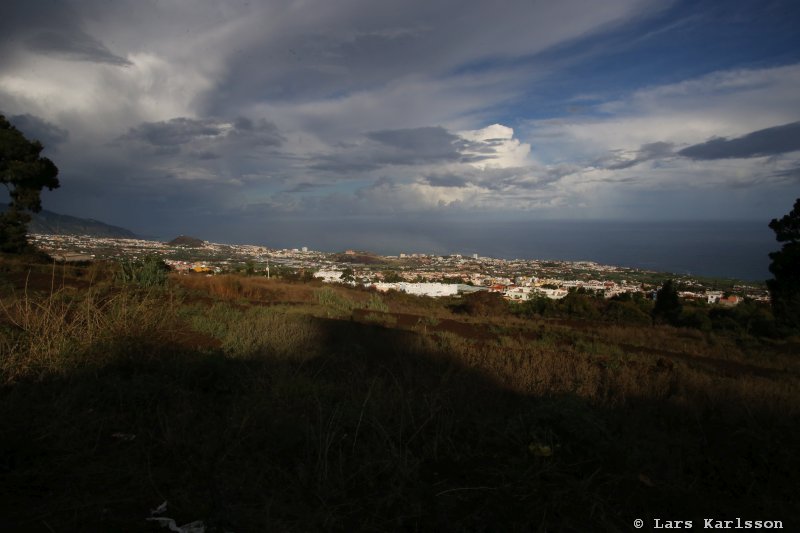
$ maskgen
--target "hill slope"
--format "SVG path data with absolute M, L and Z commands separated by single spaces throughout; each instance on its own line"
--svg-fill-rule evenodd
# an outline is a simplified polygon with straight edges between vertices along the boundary
M 32 219 L 28 229 L 30 233 L 73 235 L 89 235 L 99 237 L 124 238 L 138 238 L 136 234 L 129 230 L 121 227 L 111 225 L 89 218 L 81 218 L 59 214 L 51 211 L 43 210 L 39 213 L 32 215 Z
M 189 236 L 181 235 L 166 244 L 175 246 L 179 245 L 196 248 L 199 247 L 203 247 L 205 243 L 201 240 L 197 238 Z

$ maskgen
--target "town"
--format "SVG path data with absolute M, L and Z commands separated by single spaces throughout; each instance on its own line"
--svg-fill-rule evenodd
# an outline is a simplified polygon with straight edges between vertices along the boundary
M 471 255 L 451 254 L 401 253 L 395 256 L 382 256 L 363 251 L 349 250 L 339 253 L 314 251 L 307 248 L 275 249 L 257 245 L 223 244 L 182 237 L 168 243 L 153 240 L 109 238 L 88 236 L 32 234 L 30 238 L 33 243 L 59 261 L 74 262 L 99 260 L 138 261 L 148 256 L 158 256 L 175 272 L 210 275 L 232 273 L 323 281 L 327 283 L 346 283 L 353 286 L 373 287 L 379 291 L 397 290 L 416 295 L 433 297 L 454 296 L 480 291 L 500 292 L 509 301 L 521 302 L 537 297 L 561 299 L 572 290 L 584 291 L 610 298 L 624 294 L 639 294 L 651 298 L 664 280 L 674 279 L 680 290 L 679 297 L 728 306 L 736 305 L 745 298 L 760 301 L 769 301 L 768 292 L 763 284 L 726 279 L 702 278 L 615 266 L 603 265 L 588 261 L 575 262 L 552 260 L 520 259 L 510 260 Z

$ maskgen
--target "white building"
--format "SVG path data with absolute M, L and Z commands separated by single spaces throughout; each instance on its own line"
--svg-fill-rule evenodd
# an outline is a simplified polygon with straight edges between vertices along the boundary
M 551 299 L 560 299 L 566 297 L 569 292 L 565 289 L 560 288 L 558 289 L 551 289 L 539 287 L 535 289 L 536 293 L 547 297 Z
M 342 272 L 337 270 L 321 270 L 313 274 L 315 278 L 322 279 L 323 282 L 328 283 L 341 281 Z
M 510 300 L 515 301 L 526 301 L 530 299 L 532 290 L 534 290 L 530 287 L 510 287 L 504 292 L 504 296 Z
M 722 292 L 712 291 L 708 291 L 710 292 L 706 292 L 707 302 L 707 303 L 712 304 L 719 303 L 720 299 L 724 296 Z
M 392 289 L 408 293 L 413 295 L 437 297 L 450 296 L 454 296 L 458 294 L 458 285 L 454 284 L 436 283 L 410 283 L 406 282 L 388 283 L 380 282 L 373 285 L 376 289 L 382 292 L 386 292 Z

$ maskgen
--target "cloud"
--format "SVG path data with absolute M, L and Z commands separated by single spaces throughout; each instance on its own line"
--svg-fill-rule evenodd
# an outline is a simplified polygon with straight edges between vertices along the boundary
M 500 124 L 493 124 L 482 129 L 460 132 L 459 136 L 469 142 L 463 146 L 462 152 L 476 168 L 484 169 L 491 168 L 501 168 L 518 167 L 527 164 L 531 148 L 530 144 L 524 143 L 514 138 L 514 129 Z
M 375 131 L 366 133 L 363 138 L 352 144 L 345 144 L 334 147 L 335 152 L 319 156 L 312 169 L 351 174 L 374 171 L 386 166 L 405 166 L 453 163 L 474 160 L 475 156 L 464 153 L 470 143 L 464 139 L 440 126 Z
M 230 126 L 216 121 L 208 120 L 198 120 L 189 118 L 179 117 L 167 121 L 144 123 L 137 127 L 130 130 L 128 134 L 124 136 L 124 140 L 140 140 L 156 146 L 187 144 L 192 141 L 207 138 L 222 136 Z
M 327 186 L 330 184 L 320 183 L 305 182 L 301 182 L 294 185 L 290 188 L 281 192 L 290 193 L 302 193 L 310 191 L 314 191 Z
M 393 149 L 399 154 L 405 154 L 408 162 L 442 161 L 447 160 L 458 160 L 461 156 L 460 148 L 464 146 L 464 140 L 440 127 L 420 127 L 422 128 L 387 130 L 371 132 L 365 136 L 369 139 L 375 141 L 388 148 Z
M 619 150 L 614 157 L 606 161 L 602 160 L 595 164 L 611 170 L 620 170 L 630 168 L 647 161 L 666 158 L 674 155 L 674 144 L 666 142 L 654 142 L 644 144 L 637 150 L 633 152 L 627 152 L 623 150 Z
M 366 133 L 363 139 L 353 144 L 338 145 L 333 153 L 323 155 L 312 165 L 313 169 L 352 174 L 375 171 L 387 166 L 470 165 L 465 170 L 501 168 L 526 164 L 530 146 L 513 138 L 514 132 L 512 128 L 496 124 L 483 129 L 458 132 L 452 132 L 440 126 L 375 131 Z
M 9 121 L 29 139 L 40 141 L 46 149 L 50 150 L 55 149 L 69 139 L 69 134 L 67 130 L 59 127 L 36 116 L 28 114 L 16 115 L 8 117 Z
M 800 78 L 800 63 L 777 67 L 720 71 L 674 83 L 635 90 L 622 97 L 588 106 L 586 112 L 530 122 L 522 126 L 520 135 L 534 146 L 532 158 L 546 168 L 563 164 L 573 169 L 551 184 L 552 196 L 569 199 L 570 205 L 607 206 L 600 213 L 616 213 L 609 207 L 618 204 L 623 211 L 636 210 L 644 194 L 659 196 L 673 191 L 686 197 L 675 213 L 698 209 L 701 199 L 711 194 L 729 200 L 732 206 L 736 201 L 728 191 L 736 191 L 739 196 L 754 194 L 760 189 L 778 197 L 792 181 L 791 168 L 796 168 L 800 161 L 796 153 L 798 136 L 797 123 L 800 117 L 800 94 L 795 90 Z
M 152 3 L 144 9 L 134 1 L 65 3 L 32 1 L 12 8 L 10 17 L 0 17 L 4 38 L 0 43 L 0 108 L 16 114 L 32 114 L 70 133 L 58 166 L 66 171 L 61 196 L 83 209 L 78 189 L 103 190 L 129 207 L 135 204 L 146 210 L 152 197 L 183 211 L 258 204 L 311 212 L 327 204 L 346 211 L 353 202 L 366 209 L 357 192 L 366 189 L 380 210 L 389 203 L 399 210 L 444 205 L 479 205 L 482 199 L 532 187 L 536 180 L 528 170 L 530 146 L 501 125 L 487 108 L 520 97 L 528 84 L 546 75 L 543 69 L 515 66 L 509 60 L 533 56 L 551 46 L 636 18 L 656 3 L 649 0 L 610 0 L 602 10 L 576 10 L 577 0 L 549 5 L 514 0 L 500 11 L 478 2 L 446 2 L 438 8 L 419 0 L 388 7 L 361 0 L 335 4 L 313 0 L 302 7 L 291 1 L 226 3 L 198 0 L 190 9 L 179 3 Z M 440 187 L 449 176 L 465 176 L 461 186 Z M 395 200 L 378 201 L 384 191 Z M 393 188 L 379 181 L 393 179 Z
M 608 0 L 602 9 L 581 9 L 581 2 L 574 0 L 555 3 L 534 3 L 523 0 L 510 0 L 501 10 L 477 1 L 459 2 L 447 0 L 435 7 L 423 0 L 411 0 L 392 7 L 365 1 L 339 3 L 309 2 L 301 10 L 277 1 L 246 14 L 252 23 L 242 32 L 249 42 L 229 58 L 228 69 L 217 93 L 209 95 L 210 111 L 222 114 L 228 113 L 231 102 L 272 102 L 291 103 L 324 101 L 332 94 L 340 98 L 366 89 L 379 90 L 394 81 L 410 77 L 436 79 L 448 76 L 465 66 L 498 58 L 503 59 L 532 55 L 558 43 L 581 37 L 601 28 L 638 16 L 656 3 L 643 0 Z M 269 68 L 252 68 L 259 59 L 268 59 Z
M 201 160 L 213 160 L 218 159 L 222 156 L 209 150 L 203 150 L 198 152 L 192 152 L 191 155 Z
M 424 176 L 422 179 L 423 182 L 435 187 L 464 187 L 469 183 L 469 179 L 461 175 L 451 174 L 431 174 L 433 175 Z
M 793 167 L 779 170 L 774 173 L 774 177 L 780 180 L 786 181 L 791 183 L 794 182 L 800 182 L 800 165 Z
M 69 33 L 62 31 L 43 31 L 33 35 L 26 40 L 29 49 L 41 53 L 71 60 L 104 63 L 125 67 L 132 66 L 132 62 L 109 51 L 101 42 L 82 32 Z
M 800 150 L 800 121 L 759 130 L 737 138 L 731 139 L 719 138 L 684 148 L 677 153 L 681 156 L 696 160 L 705 160 L 760 157 L 781 154 Z
M 800 81 L 800 63 L 777 67 L 758 69 L 738 69 L 715 72 L 679 82 L 635 90 L 622 97 L 594 105 L 585 114 L 530 121 L 521 128 L 521 136 L 536 146 L 537 159 L 545 162 L 558 161 L 566 157 L 591 161 L 606 158 L 622 149 L 630 160 L 643 145 L 660 142 L 671 143 L 677 147 L 702 143 L 713 137 L 738 137 L 757 130 L 800 119 L 800 93 L 796 89 Z
M 6 61 L 24 51 L 58 58 L 70 61 L 81 61 L 125 67 L 133 65 L 129 60 L 112 52 L 98 39 L 87 32 L 82 14 L 74 9 L 69 3 L 61 1 L 44 2 L 33 0 L 29 2 L 19 3 L 11 9 L 4 9 L 0 16 L 0 33 L 5 37 L 0 45 L 0 62 Z
M 636 80 L 615 55 L 631 42 L 632 50 L 659 28 L 646 21 L 671 9 L 656 0 L 607 0 L 600 9 L 586 9 L 584 1 L 542 2 L 511 0 L 500 9 L 475 0 L 409 1 L 389 5 L 361 0 L 339 2 L 279 0 L 268 2 L 179 2 L 89 1 L 31 0 L 0 8 L 0 110 L 22 118 L 47 146 L 58 147 L 64 185 L 52 197 L 79 214 L 126 216 L 137 224 L 143 212 L 157 212 L 163 221 L 221 214 L 234 221 L 236 213 L 274 211 L 300 215 L 477 211 L 580 214 L 612 212 L 610 206 L 632 204 L 633 192 L 786 186 L 794 179 L 798 157 L 785 151 L 758 158 L 772 149 L 735 148 L 738 153 L 753 153 L 742 161 L 708 158 L 710 143 L 758 142 L 756 132 L 800 119 L 800 67 L 790 54 L 761 64 L 779 65 L 762 69 L 723 68 L 713 62 Z M 620 79 L 610 91 L 602 79 Z M 705 146 L 704 159 L 691 154 Z M 686 15 L 681 2 L 671 6 Z
M 183 117 L 179 117 L 164 121 L 143 123 L 129 130 L 120 140 L 143 142 L 153 146 L 171 148 L 187 144 L 207 146 L 226 142 L 243 143 L 250 145 L 266 147 L 276 147 L 282 145 L 284 138 L 274 124 L 263 119 L 255 121 L 241 117 L 232 122 L 209 119 L 202 120 Z M 207 149 L 198 151 L 199 157 L 205 159 L 212 159 L 220 157 Z

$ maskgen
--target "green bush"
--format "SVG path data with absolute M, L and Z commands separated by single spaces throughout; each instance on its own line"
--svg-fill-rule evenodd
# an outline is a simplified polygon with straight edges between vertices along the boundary
M 601 317 L 595 304 L 595 298 L 584 294 L 579 294 L 576 292 L 571 292 L 560 302 L 560 306 L 567 316 L 574 318 L 595 319 Z
M 283 358 L 304 359 L 314 356 L 323 345 L 318 331 L 312 319 L 306 316 L 287 314 L 284 309 L 269 307 L 255 307 L 246 310 L 238 319 L 228 324 L 227 331 L 221 346 L 230 357 L 253 357 L 266 356 Z
M 608 302 L 604 315 L 610 320 L 620 324 L 641 325 L 649 325 L 651 322 L 651 317 L 644 313 L 637 304 L 631 300 L 625 301 L 612 300 Z
M 511 307 L 513 313 L 523 317 L 529 318 L 535 316 L 548 316 L 553 314 L 554 305 L 554 301 L 546 297 L 533 295 L 530 300 L 525 301 Z
M 707 312 L 698 308 L 684 308 L 678 321 L 678 325 L 689 328 L 697 329 L 704 332 L 711 332 L 713 325 L 712 321 Z
M 479 291 L 465 296 L 462 302 L 456 310 L 463 312 L 471 316 L 482 317 L 497 317 L 507 315 L 510 309 L 508 302 L 507 303 L 501 294 L 484 291 Z
M 331 310 L 341 313 L 347 313 L 358 307 L 357 303 L 329 287 L 324 287 L 315 291 L 316 297 L 319 304 Z
M 652 313 L 653 319 L 656 323 L 664 323 L 677 325 L 680 319 L 682 307 L 675 285 L 671 279 L 665 281 L 661 288 L 657 291 L 656 299 Z
M 712 323 L 712 327 L 714 330 L 727 331 L 735 333 L 741 333 L 743 329 L 740 324 L 735 318 L 732 310 L 723 308 L 714 308 L 709 313 L 709 317 Z
M 116 281 L 125 284 L 134 284 L 149 288 L 152 287 L 162 287 L 166 284 L 168 277 L 169 267 L 160 257 L 149 255 L 142 261 L 121 261 L 120 268 L 115 278 Z
M 371 310 L 384 312 L 384 313 L 389 311 L 389 307 L 383 301 L 381 297 L 377 294 L 371 294 L 369 300 L 365 306 L 365 308 Z

